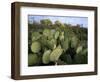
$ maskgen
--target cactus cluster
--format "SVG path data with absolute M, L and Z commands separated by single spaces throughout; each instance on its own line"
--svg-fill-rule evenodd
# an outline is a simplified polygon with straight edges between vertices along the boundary
M 69 29 L 72 28 L 72 27 L 69 28 L 67 27 L 64 28 L 64 25 L 63 28 L 59 27 L 55 28 L 33 28 L 30 32 L 29 30 L 28 50 L 28 66 L 37 66 L 54 65 L 60 65 L 77 64 L 87 64 L 87 60 L 88 56 L 87 58 L 88 53 L 87 46 L 87 40 L 83 40 L 81 36 L 80 38 L 81 35 L 77 35 L 77 30 L 76 29 L 72 30 L 73 29 Z M 78 31 L 79 33 L 80 31 L 80 30 Z M 75 32 L 74 30 L 75 30 L 76 30 Z M 74 28 L 76 27 L 73 27 Z

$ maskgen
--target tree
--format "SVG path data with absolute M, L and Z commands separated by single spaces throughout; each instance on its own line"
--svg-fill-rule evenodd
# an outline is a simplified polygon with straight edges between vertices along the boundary
M 40 21 L 41 24 L 47 26 L 51 26 L 52 24 L 51 20 L 49 19 L 44 19 Z
M 56 27 L 60 27 L 63 28 L 64 26 L 63 22 L 62 24 L 58 19 L 56 22 L 55 20 L 55 25 Z

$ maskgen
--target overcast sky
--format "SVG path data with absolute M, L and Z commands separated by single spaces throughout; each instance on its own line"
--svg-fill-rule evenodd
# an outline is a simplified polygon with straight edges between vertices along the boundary
M 50 19 L 53 23 L 57 20 L 61 21 L 60 22 L 68 24 L 77 25 L 77 24 L 81 25 L 86 28 L 88 27 L 88 18 L 86 17 L 77 17 L 63 16 L 52 16 L 40 15 L 42 16 L 36 15 L 29 15 L 28 18 L 29 23 L 32 23 L 33 21 L 40 22 L 40 20 L 45 19 Z

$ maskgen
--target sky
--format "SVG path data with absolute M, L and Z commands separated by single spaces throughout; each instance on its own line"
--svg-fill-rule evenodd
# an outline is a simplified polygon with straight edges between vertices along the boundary
M 77 24 L 81 25 L 85 28 L 88 28 L 88 18 L 86 17 L 79 17 L 65 16 L 54 16 L 40 15 L 29 15 L 28 18 L 29 23 L 32 23 L 33 21 L 40 22 L 40 20 L 46 19 L 50 19 L 53 23 L 58 20 L 63 23 L 74 25 L 78 25 Z

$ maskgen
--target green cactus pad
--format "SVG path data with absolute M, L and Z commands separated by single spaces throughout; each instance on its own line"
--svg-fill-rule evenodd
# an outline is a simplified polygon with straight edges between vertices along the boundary
M 88 52 L 87 48 L 85 48 L 84 50 L 83 48 L 82 55 L 86 55 Z
M 67 64 L 71 64 L 72 62 L 71 56 L 70 55 L 66 55 L 66 60 Z
M 48 64 L 50 60 L 50 56 L 51 50 L 46 50 L 48 51 L 45 51 L 43 55 L 42 60 L 44 64 Z
M 31 48 L 32 52 L 37 53 L 41 50 L 41 44 L 38 42 L 33 42 L 31 46 Z
M 76 51 L 77 55 L 78 54 L 82 52 L 82 46 L 79 46 Z
M 32 41 L 35 41 L 37 40 L 42 36 L 38 33 L 40 32 L 33 32 L 32 35 Z
M 54 35 L 55 39 L 58 39 L 60 33 L 58 32 L 60 31 L 56 31 L 55 33 L 55 37 Z
M 60 39 L 60 41 L 64 40 L 64 32 L 61 32 Z
M 56 40 L 54 39 L 50 39 L 52 40 L 47 40 L 47 46 L 51 49 L 53 49 L 56 44 Z
M 29 54 L 28 57 L 28 64 L 29 66 L 37 64 L 38 60 L 37 54 Z
M 65 62 L 60 59 L 57 61 L 57 65 L 66 65 L 66 62 Z
M 83 64 L 87 63 L 87 55 L 76 55 L 75 58 L 75 63 L 79 64 Z
M 51 52 L 50 57 L 50 61 L 53 61 L 54 62 L 58 60 L 61 55 L 63 51 L 63 49 L 56 47 L 58 48 L 56 48 Z
M 43 35 L 48 36 L 51 34 L 50 29 L 44 29 L 43 34 Z
M 69 40 L 66 38 L 65 40 L 61 42 L 62 47 L 64 50 L 65 52 L 69 47 Z
M 78 41 L 77 37 L 75 37 L 75 36 L 71 38 L 71 46 L 72 48 L 76 48 L 78 44 Z

